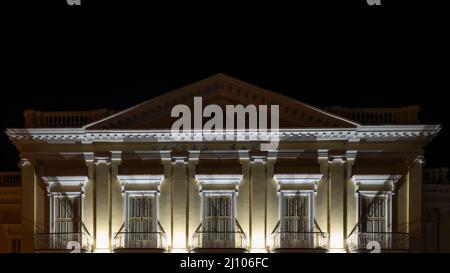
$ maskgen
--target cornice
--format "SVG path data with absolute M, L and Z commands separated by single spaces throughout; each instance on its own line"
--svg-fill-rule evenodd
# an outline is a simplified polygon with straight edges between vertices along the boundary
M 313 128 L 279 129 L 279 132 L 238 131 L 226 132 L 202 131 L 204 137 L 199 139 L 193 136 L 199 132 L 194 131 L 190 131 L 179 133 L 172 133 L 171 130 L 86 130 L 82 128 L 58 128 L 52 129 L 48 128 L 26 129 L 7 129 L 6 133 L 13 142 L 30 142 L 54 144 L 74 143 L 87 144 L 102 142 L 122 143 L 127 142 L 135 143 L 138 142 L 152 143 L 167 142 L 216 142 L 255 141 L 251 136 L 256 136 L 256 141 L 266 142 L 271 136 L 279 137 L 280 141 L 347 141 L 351 142 L 368 141 L 424 140 L 428 140 L 435 136 L 441 129 L 440 125 L 384 125 L 382 126 L 361 126 L 354 128 Z M 245 135 L 244 140 L 238 139 L 238 135 Z M 230 136 L 232 140 L 228 140 Z

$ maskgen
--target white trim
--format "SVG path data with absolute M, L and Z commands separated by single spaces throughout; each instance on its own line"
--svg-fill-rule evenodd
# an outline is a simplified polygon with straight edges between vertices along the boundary
M 159 187 L 162 182 L 164 178 L 164 175 L 117 175 L 117 179 L 118 179 L 121 186 L 121 190 L 123 195 L 127 192 L 142 192 L 153 191 L 155 190 L 151 190 L 143 189 L 135 190 L 127 189 L 127 185 L 153 185 L 155 186 L 157 191 L 159 191 Z
M 380 126 L 359 126 L 355 128 L 309 128 L 279 129 L 278 132 L 251 130 L 211 131 L 199 130 L 201 131 L 189 130 L 183 132 L 173 133 L 169 130 L 86 130 L 82 128 L 38 128 L 16 129 L 7 129 L 7 135 L 12 139 L 23 142 L 34 141 L 52 143 L 83 143 L 88 144 L 96 142 L 182 142 L 187 140 L 196 142 L 231 141 L 251 141 L 255 141 L 255 135 L 257 140 L 266 141 L 273 137 L 279 137 L 280 141 L 315 140 L 339 140 L 358 141 L 362 140 L 373 141 L 395 141 L 401 139 L 429 138 L 435 136 L 441 129 L 440 125 L 384 125 Z M 200 133 L 203 137 L 197 137 Z
M 375 191 L 371 189 L 367 191 L 368 190 L 360 190 L 360 186 L 363 185 L 367 186 L 380 187 L 387 186 L 388 188 L 383 190 L 389 192 L 394 192 L 396 183 L 402 178 L 402 175 L 376 175 L 370 174 L 372 175 L 353 175 L 351 179 L 355 185 L 355 189 L 356 193 L 359 192 L 371 192 Z
M 53 192 L 54 192 L 54 187 L 58 186 L 63 187 L 80 187 L 80 191 L 75 191 L 84 196 L 84 189 L 85 185 L 89 180 L 87 176 L 42 176 L 41 179 L 43 180 L 47 187 L 47 193 L 49 194 Z
M 198 181 L 200 194 L 204 190 L 204 186 L 207 185 L 220 185 L 235 186 L 235 192 L 237 192 L 239 183 L 242 181 L 243 175 L 241 174 L 211 174 L 206 175 L 195 175 L 195 179 Z M 214 190 L 217 192 L 222 191 L 220 190 Z M 210 192 L 213 190 L 207 190 Z M 224 191 L 230 191 L 228 190 L 222 190 Z

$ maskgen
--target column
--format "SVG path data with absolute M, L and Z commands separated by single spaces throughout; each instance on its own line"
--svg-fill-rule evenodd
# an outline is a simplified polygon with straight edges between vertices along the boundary
M 170 156 L 170 152 L 161 154 L 162 164 L 164 168 L 164 178 L 160 186 L 159 207 L 159 220 L 162 227 L 166 233 L 167 239 L 167 243 L 170 249 L 173 247 L 172 242 L 172 234 L 173 236 L 172 227 L 172 169 L 172 165 Z
M 251 196 L 250 200 L 251 208 L 250 228 L 251 246 L 251 250 L 255 252 L 266 252 L 266 236 L 267 232 L 266 219 L 267 216 L 266 211 L 267 209 L 266 204 L 266 164 L 267 162 L 266 157 L 258 156 L 252 156 L 250 159 L 251 186 L 250 187 Z
M 112 151 L 111 154 L 110 180 L 111 186 L 111 226 L 110 231 L 111 235 L 110 238 L 112 238 L 113 234 L 119 231 L 125 221 L 124 216 L 124 197 L 122 193 L 122 188 L 120 182 L 117 177 L 119 173 L 119 167 L 121 163 L 121 151 Z
M 38 161 L 36 165 L 35 171 L 36 175 L 35 200 L 35 233 L 49 233 L 49 214 L 50 210 L 49 206 L 50 204 L 45 184 L 42 180 L 41 177 L 45 175 L 45 168 L 42 162 Z
M 172 242 L 172 252 L 185 252 L 188 247 L 188 219 L 189 215 L 187 212 L 188 206 L 187 167 L 188 161 L 186 157 L 174 157 L 172 160 L 173 167 L 172 178 Z
M 201 202 L 199 190 L 199 186 L 195 178 L 196 170 L 196 165 L 198 164 L 199 156 L 200 151 L 190 151 L 189 156 L 189 163 L 187 164 L 188 172 L 188 197 L 189 201 L 188 208 L 188 235 L 187 239 L 189 244 L 196 230 L 201 223 L 201 207 L 200 209 Z
M 319 182 L 317 186 L 317 192 L 315 198 L 315 218 L 318 225 L 321 230 L 328 233 L 330 232 L 328 228 L 328 194 L 329 182 L 328 177 L 329 179 L 328 173 L 329 169 L 328 162 L 328 150 L 318 150 L 318 162 L 320 166 L 320 172 L 323 176 Z
M 22 213 L 21 217 L 22 231 L 22 252 L 30 253 L 34 251 L 34 244 L 35 224 L 35 201 L 36 181 L 36 177 L 34 167 L 28 159 L 22 159 L 19 163 L 19 167 L 21 168 L 22 190 Z
M 422 157 L 419 157 L 414 160 L 408 171 L 407 181 L 408 187 L 408 230 L 410 238 L 410 248 L 413 250 L 420 250 L 421 245 L 422 225 L 422 218 L 421 220 L 422 212 L 422 166 L 424 161 Z
M 82 201 L 82 219 L 85 226 L 87 230 L 90 234 L 95 243 L 94 233 L 95 229 L 94 228 L 94 210 L 95 212 L 94 203 L 95 196 L 94 195 L 95 189 L 95 185 L 94 168 L 95 168 L 94 161 L 94 153 L 90 152 L 84 153 L 85 162 L 87 167 L 88 175 L 88 181 L 85 186 L 84 193 L 84 197 Z
M 240 151 L 239 158 L 242 168 L 243 178 L 239 186 L 239 192 L 237 198 L 236 220 L 238 221 L 241 226 L 243 231 L 247 237 L 247 242 L 250 246 L 251 240 L 250 217 L 250 186 L 251 182 L 250 167 L 248 151 Z
M 330 221 L 329 225 L 330 235 L 330 251 L 344 251 L 344 241 L 345 237 L 344 224 L 344 212 L 345 178 L 345 160 L 341 157 L 332 157 L 330 161 L 329 192 L 329 199 Z
M 356 193 L 356 189 L 355 185 L 351 179 L 352 175 L 352 168 L 354 164 L 356 156 L 357 151 L 347 151 L 346 158 L 346 175 L 345 179 L 346 187 L 346 199 L 345 206 L 346 204 L 345 215 L 346 220 L 345 223 L 345 230 L 344 239 L 346 239 L 353 231 L 357 232 L 358 218 L 358 208 L 357 204 L 358 200 Z
M 277 184 L 273 176 L 274 174 L 274 168 L 276 161 L 276 155 L 271 155 L 269 151 L 266 166 L 266 198 L 267 202 L 266 215 L 266 235 L 265 233 L 266 242 L 265 244 L 267 249 L 269 249 L 271 242 L 271 238 L 272 232 L 276 226 L 280 218 L 279 213 L 279 201 L 277 189 Z
M 109 252 L 111 248 L 111 242 L 110 211 L 110 165 L 111 163 L 109 158 L 98 158 L 96 157 L 94 162 L 95 164 L 95 199 L 94 228 L 95 246 L 96 252 Z

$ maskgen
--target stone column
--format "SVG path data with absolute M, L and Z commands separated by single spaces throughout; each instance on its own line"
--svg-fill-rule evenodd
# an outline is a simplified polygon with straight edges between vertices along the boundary
M 242 168 L 242 173 L 243 177 L 241 182 L 239 186 L 239 192 L 237 198 L 236 220 L 238 221 L 241 226 L 243 231 L 247 237 L 248 242 L 249 246 L 251 242 L 250 231 L 250 187 L 251 181 L 250 166 L 249 160 L 248 151 L 240 151 L 240 161 Z
M 411 241 L 410 248 L 413 250 L 420 250 L 421 245 L 422 225 L 422 218 L 421 220 L 422 213 L 422 166 L 424 161 L 422 157 L 417 157 L 414 161 L 410 167 L 409 167 L 407 180 L 408 186 L 408 230 Z
M 49 220 L 50 204 L 45 184 L 42 180 L 41 177 L 45 175 L 45 168 L 42 162 L 38 161 L 35 170 L 36 176 L 35 199 L 35 233 L 49 233 Z
M 330 161 L 329 192 L 330 223 L 329 230 L 330 228 L 330 245 L 331 251 L 343 251 L 344 247 L 345 232 L 344 227 L 344 209 L 345 183 L 346 179 L 345 174 L 345 159 L 342 157 L 332 157 Z
M 95 181 L 94 172 L 95 174 L 94 167 L 95 169 L 94 160 L 94 154 L 91 152 L 84 153 L 85 162 L 87 167 L 88 175 L 88 181 L 85 186 L 84 193 L 84 197 L 82 201 L 82 220 L 87 230 L 91 235 L 95 243 L 94 234 L 95 236 L 94 219 L 94 214 L 95 210 L 94 203 L 95 198 L 94 194 L 95 190 Z
M 251 245 L 251 249 L 256 252 L 265 251 L 266 247 L 266 236 L 267 232 L 266 219 L 267 215 L 266 212 L 267 208 L 266 197 L 266 164 L 267 162 L 266 157 L 258 156 L 253 156 L 250 158 L 251 184 L 250 189 L 251 195 L 250 201 L 251 207 L 250 229 Z
M 320 229 L 324 232 L 329 233 L 328 214 L 328 202 L 329 182 L 328 177 L 329 179 L 328 171 L 329 173 L 328 158 L 328 150 L 318 150 L 318 162 L 320 165 L 320 172 L 323 176 L 319 182 L 317 186 L 317 192 L 315 198 L 315 219 Z
M 201 207 L 200 209 L 201 202 L 199 190 L 199 185 L 195 178 L 196 170 L 196 166 L 198 163 L 199 155 L 199 151 L 191 151 L 189 154 L 189 162 L 187 166 L 188 170 L 188 198 L 189 202 L 188 207 L 188 235 L 187 240 L 189 245 L 196 230 L 201 223 Z
M 346 204 L 345 215 L 346 220 L 345 223 L 345 233 L 344 240 L 349 236 L 352 231 L 357 231 L 358 219 L 358 208 L 357 204 L 358 200 L 356 193 L 356 189 L 355 185 L 351 179 L 352 175 L 352 168 L 355 161 L 357 151 L 347 151 L 346 158 L 346 182 L 345 180 L 346 186 L 346 199 L 345 206 Z M 344 243 L 346 244 L 346 240 Z
M 164 178 L 160 186 L 159 207 L 159 220 L 163 229 L 166 233 L 167 239 L 167 243 L 170 249 L 173 247 L 172 242 L 172 234 L 173 236 L 172 227 L 172 165 L 170 155 L 170 153 L 161 154 L 162 158 L 162 163 L 164 167 Z
M 274 178 L 274 168 L 276 161 L 276 155 L 271 155 L 269 154 L 266 165 L 266 198 L 267 202 L 266 215 L 266 224 L 265 222 L 266 228 L 266 248 L 269 249 L 271 242 L 271 238 L 272 232 L 276 226 L 280 218 L 279 211 L 279 204 L 278 191 L 277 184 Z
M 101 252 L 110 251 L 111 247 L 111 241 L 110 210 L 110 171 L 110 165 L 111 163 L 109 158 L 95 158 L 95 200 L 94 227 L 95 247 L 96 251 Z
M 111 185 L 111 228 L 110 230 L 111 234 L 110 238 L 112 238 L 113 234 L 119 231 L 125 221 L 124 216 L 124 197 L 122 193 L 122 188 L 120 182 L 117 177 L 119 173 L 119 167 L 121 163 L 121 151 L 112 151 L 111 154 L 110 181 Z
M 186 157 L 174 157 L 172 161 L 173 165 L 172 180 L 172 226 L 173 224 L 172 233 L 172 244 L 174 252 L 184 252 L 188 247 L 188 216 L 189 218 L 188 209 L 188 196 L 187 175 L 188 171 L 187 166 L 188 161 Z
M 21 217 L 22 231 L 22 251 L 27 253 L 34 252 L 34 235 L 36 231 L 35 228 L 35 194 L 37 185 L 36 184 L 36 177 L 35 170 L 31 162 L 27 159 L 22 159 L 19 163 L 19 167 L 21 168 L 22 190 L 22 213 Z

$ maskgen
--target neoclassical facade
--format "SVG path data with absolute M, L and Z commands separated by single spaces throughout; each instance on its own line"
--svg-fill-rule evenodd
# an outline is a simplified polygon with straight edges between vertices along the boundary
M 424 146 L 441 130 L 439 125 L 420 125 L 417 118 L 418 108 L 354 109 L 334 107 L 323 110 L 222 74 L 219 74 L 152 99 L 120 112 L 101 110 L 86 112 L 49 112 L 25 111 L 26 128 L 7 129 L 7 134 L 19 151 L 22 185 L 21 224 L 21 250 L 25 252 L 64 251 L 72 247 L 94 252 L 289 252 L 353 252 L 364 251 L 375 242 L 384 251 L 420 251 L 422 235 L 422 171 Z M 171 117 L 171 108 L 178 104 L 192 105 L 193 97 L 202 97 L 204 105 L 279 105 L 279 146 L 273 150 L 260 149 L 266 141 L 252 139 L 253 130 L 238 132 L 230 138 L 221 135 L 221 131 L 206 131 L 198 137 L 191 138 L 196 132 L 171 132 L 171 127 L 176 118 Z

